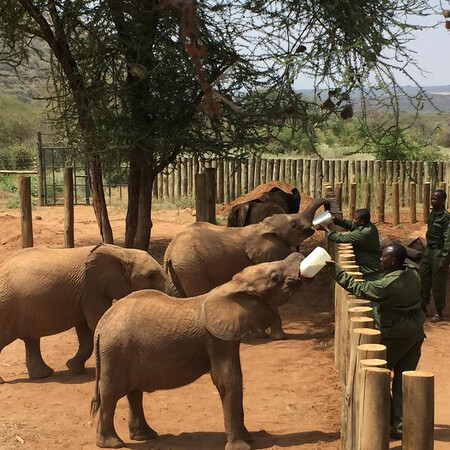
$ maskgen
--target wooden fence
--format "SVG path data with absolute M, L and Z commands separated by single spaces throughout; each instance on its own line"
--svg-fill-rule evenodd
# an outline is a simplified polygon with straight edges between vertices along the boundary
M 388 207 L 396 209 L 402 207 L 410 207 L 412 202 L 419 204 L 428 203 L 428 188 L 431 193 L 436 189 L 441 188 L 447 191 L 450 186 L 450 162 L 436 161 L 411 161 L 351 160 L 291 159 L 251 159 L 242 163 L 234 161 L 212 160 L 199 160 L 192 158 L 181 158 L 178 162 L 171 166 L 163 173 L 159 174 L 154 186 L 154 197 L 172 199 L 195 193 L 195 174 L 201 173 L 207 167 L 216 167 L 216 182 L 217 186 L 216 201 L 220 203 L 228 203 L 253 189 L 260 184 L 273 180 L 282 181 L 289 183 L 311 197 L 321 197 L 324 183 L 328 183 L 335 188 L 336 194 L 341 205 L 375 206 L 385 202 Z

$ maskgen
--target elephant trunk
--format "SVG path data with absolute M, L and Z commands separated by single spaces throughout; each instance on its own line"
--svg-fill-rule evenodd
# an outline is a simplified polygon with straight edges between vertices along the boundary
M 304 218 L 310 222 L 312 222 L 314 216 L 317 209 L 323 205 L 326 210 L 330 210 L 330 203 L 328 199 L 323 198 L 319 198 L 311 201 L 311 202 L 301 213 Z

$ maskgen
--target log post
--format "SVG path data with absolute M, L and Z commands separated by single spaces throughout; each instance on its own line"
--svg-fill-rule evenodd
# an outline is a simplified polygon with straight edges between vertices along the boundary
M 399 183 L 397 182 L 393 182 L 392 185 L 392 224 L 394 227 L 399 225 L 400 221 L 400 217 L 399 198 Z
M 224 190 L 224 161 L 219 159 L 218 164 L 218 171 L 217 175 L 218 181 L 218 202 L 220 203 L 224 203 L 225 199 Z
M 335 188 L 335 192 L 336 200 L 338 204 L 340 210 L 342 210 L 342 182 L 337 182 Z
M 300 192 L 304 192 L 304 186 L 303 182 L 304 178 L 304 170 L 303 159 L 298 159 L 297 162 L 297 185 Z
M 352 220 L 354 217 L 356 209 L 356 194 L 357 184 L 356 182 L 352 182 L 350 183 L 349 194 L 349 202 L 348 206 L 349 220 Z
M 20 200 L 21 220 L 21 225 L 22 247 L 23 248 L 33 247 L 33 234 L 32 219 L 31 196 L 31 181 L 30 177 L 20 176 L 19 179 L 19 196 Z
M 364 185 L 364 208 L 368 209 L 370 212 L 371 194 L 371 182 L 366 182 Z
M 423 185 L 423 222 L 427 223 L 430 211 L 430 182 L 424 182 Z
M 417 181 L 416 179 L 417 187 L 418 191 L 419 203 L 423 203 L 423 161 L 417 161 Z
M 278 181 L 280 180 L 280 159 L 275 159 L 274 162 L 273 179 L 273 180 Z
M 274 179 L 274 177 L 273 173 L 274 169 L 274 160 L 272 159 L 268 159 L 267 164 L 267 181 L 275 180 Z
M 410 206 L 410 220 L 413 225 L 417 222 L 416 215 L 416 185 L 414 182 L 410 182 L 410 187 L 409 191 L 410 195 L 410 202 L 409 200 Z
M 309 196 L 310 196 L 310 182 L 311 164 L 311 160 L 307 158 L 304 162 L 304 174 L 303 179 L 304 193 Z
M 434 375 L 431 373 L 416 371 L 405 371 L 402 375 L 403 398 L 402 399 L 403 405 L 402 420 L 403 418 L 402 441 L 402 446 L 403 450 L 432 450 L 434 446 Z
M 378 223 L 383 224 L 385 223 L 385 186 L 384 182 L 380 182 L 378 186 L 378 203 L 377 207 L 378 213 Z
M 317 180 L 316 175 L 317 159 L 312 159 L 310 164 L 310 190 L 309 195 L 313 198 L 317 197 L 316 196 L 317 188 L 317 183 L 316 185 Z
M 195 188 L 196 194 L 195 192 L 196 215 L 196 222 L 207 222 L 207 214 L 206 181 L 206 173 L 195 173 Z
M 248 193 L 250 189 L 249 188 L 248 166 L 248 160 L 245 161 L 245 162 L 241 164 L 241 168 L 243 175 L 243 189 L 244 193 Z M 273 164 L 273 159 L 272 162 Z
M 260 185 L 261 183 L 261 160 L 260 158 L 256 158 L 255 160 L 254 173 L 254 185 L 255 187 Z
M 249 161 L 249 170 L 248 179 L 249 187 L 249 191 L 253 190 L 255 187 L 255 158 L 251 158 Z
M 381 368 L 361 368 L 359 390 L 358 394 L 360 398 L 359 411 L 359 428 L 357 450 L 380 450 L 389 449 L 389 422 L 390 400 L 390 378 L 391 374 L 390 370 Z
M 64 209 L 65 213 L 64 224 L 64 236 L 65 248 L 74 248 L 74 203 L 73 180 L 73 167 L 64 167 Z
M 44 206 L 46 202 L 44 190 L 45 170 L 43 149 L 42 142 L 42 135 L 41 131 L 37 131 L 37 140 L 36 144 L 37 152 L 37 186 L 38 202 L 38 206 Z
M 206 221 L 216 225 L 216 201 L 216 168 L 205 168 L 204 172 L 206 176 L 205 182 L 206 196 Z

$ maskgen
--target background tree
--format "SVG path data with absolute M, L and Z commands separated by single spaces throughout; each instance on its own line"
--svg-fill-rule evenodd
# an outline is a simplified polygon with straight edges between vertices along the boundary
M 358 90 L 363 107 L 381 86 L 388 94 L 383 100 L 383 106 L 395 112 L 397 94 L 404 94 L 394 79 L 397 71 L 406 72 L 408 66 L 416 64 L 406 46 L 412 38 L 411 31 L 419 28 L 411 21 L 431 11 L 427 2 L 419 0 L 384 1 L 380 0 L 343 2 L 332 0 L 274 1 L 220 0 L 197 3 L 193 0 L 152 0 L 62 1 L 0 0 L 3 11 L 9 11 L 0 18 L 0 37 L 3 42 L 2 60 L 14 65 L 24 64 L 30 51 L 37 51 L 35 38 L 44 40 L 51 49 L 54 93 L 52 100 L 54 117 L 71 142 L 80 141 L 87 155 L 95 211 L 104 240 L 112 241 L 101 179 L 101 164 L 129 163 L 129 198 L 126 225 L 126 245 L 147 250 L 150 238 L 152 188 L 155 177 L 181 154 L 226 156 L 241 158 L 263 151 L 269 142 L 280 139 L 286 144 L 285 128 L 290 127 L 292 136 L 301 131 L 313 146 L 317 129 L 331 116 L 338 115 L 344 120 L 353 116 L 353 93 Z M 317 97 L 309 99 L 294 90 L 294 82 L 300 74 L 315 78 Z M 411 100 L 417 108 L 423 100 L 423 91 Z M 395 125 L 385 123 L 388 133 L 395 132 Z

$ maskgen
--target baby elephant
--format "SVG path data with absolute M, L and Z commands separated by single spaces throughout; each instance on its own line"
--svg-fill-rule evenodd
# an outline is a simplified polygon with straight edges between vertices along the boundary
M 117 401 L 126 395 L 129 403 L 129 430 L 131 439 L 142 441 L 158 437 L 157 433 L 146 423 L 142 403 L 143 391 L 152 392 L 158 389 L 171 389 L 191 383 L 210 370 L 211 378 L 218 390 L 222 401 L 227 441 L 225 450 L 238 450 L 249 449 L 250 434 L 244 425 L 242 375 L 239 354 L 240 339 L 253 329 L 266 328 L 274 321 L 276 307 L 286 302 L 304 284 L 299 276 L 299 265 L 303 257 L 300 253 L 293 253 L 283 260 L 250 266 L 234 276 L 232 280 L 200 296 L 184 299 L 174 298 L 151 289 L 131 294 L 108 310 L 99 322 L 94 335 L 96 362 L 95 395 L 90 406 L 93 416 L 100 409 L 96 438 L 97 447 L 121 448 L 124 444 L 118 436 L 114 427 L 114 414 Z
M 111 305 L 114 299 L 119 299 L 139 289 L 165 289 L 165 275 L 161 265 L 146 252 L 139 250 L 122 248 L 114 245 L 101 244 L 96 246 L 63 249 L 31 248 L 20 250 L 5 260 L 0 266 L 0 350 L 18 338 L 24 340 L 26 352 L 26 364 L 30 378 L 42 378 L 50 375 L 54 372 L 42 359 L 40 348 L 40 338 L 67 330 L 75 326 L 79 342 L 79 348 L 75 356 L 67 361 L 67 366 L 73 373 L 80 374 L 85 373 L 84 364 L 93 352 L 93 332 L 101 316 Z

